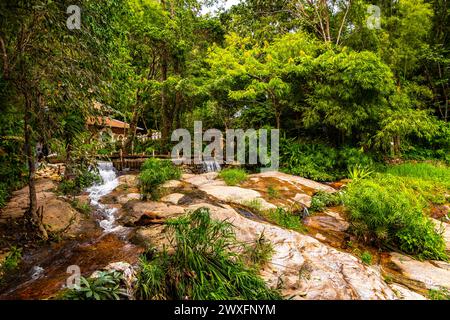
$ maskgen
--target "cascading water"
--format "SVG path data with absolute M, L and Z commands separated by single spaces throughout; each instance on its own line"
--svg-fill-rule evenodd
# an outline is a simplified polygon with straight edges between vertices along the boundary
M 206 172 L 217 172 L 221 170 L 220 164 L 215 160 L 205 160 L 202 165 L 203 167 L 203 171 Z
M 119 182 L 114 168 L 111 162 L 98 162 L 97 167 L 102 180 L 102 184 L 97 184 L 85 190 L 89 193 L 89 197 L 92 205 L 98 208 L 104 219 L 99 222 L 100 227 L 104 229 L 105 232 L 110 232 L 115 231 L 118 227 L 115 226 L 115 212 L 118 210 L 115 208 L 111 208 L 99 202 L 100 198 L 108 194 L 114 190 L 118 186 Z

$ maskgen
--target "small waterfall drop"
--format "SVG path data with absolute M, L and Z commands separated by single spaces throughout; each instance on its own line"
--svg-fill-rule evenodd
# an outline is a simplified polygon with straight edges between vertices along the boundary
M 94 185 L 86 190 L 89 194 L 89 197 L 92 205 L 97 207 L 101 213 L 104 219 L 99 222 L 100 227 L 104 229 L 105 232 L 110 232 L 115 231 L 118 227 L 115 226 L 115 212 L 118 210 L 115 208 L 111 208 L 99 202 L 100 198 L 108 194 L 114 190 L 118 186 L 119 182 L 114 168 L 112 162 L 98 162 L 97 166 L 100 175 L 102 179 L 102 183 Z
M 206 160 L 202 162 L 203 172 L 217 172 L 221 170 L 221 167 L 219 163 L 215 160 Z

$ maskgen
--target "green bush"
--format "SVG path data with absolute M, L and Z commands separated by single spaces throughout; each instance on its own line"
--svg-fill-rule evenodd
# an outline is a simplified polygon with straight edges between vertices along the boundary
M 332 193 L 321 191 L 317 191 L 319 192 L 315 193 L 311 200 L 310 212 L 318 212 L 322 211 L 327 207 L 333 206 L 337 206 L 342 204 L 342 195 L 340 192 L 336 192 Z
M 160 185 L 169 180 L 175 179 L 179 179 L 181 176 L 181 170 L 174 165 L 171 161 L 167 160 L 162 160 L 154 158 L 150 158 L 143 163 L 139 177 L 141 191 L 145 196 L 150 195 L 152 199 L 158 199 L 160 196 Z
M 13 271 L 18 268 L 19 265 L 22 259 L 22 249 L 14 246 L 13 245 L 10 249 L 10 250 L 3 263 L 1 264 L 0 269 L 1 273 L 7 273 Z
M 356 148 L 346 147 L 338 149 L 321 143 L 305 143 L 297 142 L 291 139 L 282 139 L 280 149 L 280 163 L 282 170 L 288 173 L 308 178 L 319 181 L 330 181 L 348 177 L 349 169 L 359 166 L 369 169 L 376 165 L 371 156 Z
M 236 299 L 256 300 L 279 299 L 280 295 L 277 291 L 267 288 L 264 282 L 257 274 L 255 270 L 246 267 L 243 257 L 235 252 L 242 252 L 244 246 L 236 241 L 232 226 L 229 222 L 211 220 L 208 208 L 200 208 L 189 215 L 166 222 L 170 233 L 170 237 L 174 239 L 173 246 L 174 251 L 170 253 L 166 250 L 160 253 L 154 253 L 149 257 L 145 255 L 140 259 L 140 270 L 138 274 L 137 295 L 139 299 L 213 300 Z M 237 249 L 233 253 L 232 248 Z
M 75 195 L 81 193 L 84 189 L 89 187 L 96 183 L 101 183 L 101 177 L 95 172 L 87 170 L 83 170 L 77 174 L 74 178 L 66 179 L 62 180 L 59 185 L 58 189 L 62 194 L 67 195 Z
M 436 232 L 433 222 L 423 213 L 427 203 L 422 197 L 418 197 L 414 190 L 400 178 L 390 175 L 384 175 L 380 174 L 371 179 L 357 180 L 348 185 L 344 198 L 344 202 L 349 211 L 349 215 L 354 232 L 371 238 L 381 245 L 393 246 L 407 253 L 416 255 L 420 258 L 446 260 L 445 243 L 441 235 Z
M 219 173 L 219 177 L 223 179 L 227 185 L 232 186 L 234 186 L 246 180 L 248 175 L 247 174 L 245 170 L 238 168 L 228 168 L 223 170 Z
M 121 272 L 113 271 L 114 272 L 100 271 L 96 277 L 87 278 L 83 277 L 80 278 L 80 287 L 68 290 L 63 293 L 62 299 L 69 300 L 119 300 L 123 297 L 127 297 L 125 290 L 121 288 L 122 276 Z

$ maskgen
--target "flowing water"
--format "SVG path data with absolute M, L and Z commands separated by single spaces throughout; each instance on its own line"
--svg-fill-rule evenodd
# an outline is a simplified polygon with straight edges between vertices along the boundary
M 0 299 L 42 299 L 53 297 L 64 287 L 69 276 L 68 267 L 75 265 L 79 267 L 83 276 L 89 276 L 93 271 L 98 270 L 113 262 L 123 261 L 131 263 L 136 262 L 143 249 L 132 244 L 127 241 L 129 230 L 116 224 L 116 209 L 101 203 L 100 199 L 114 190 L 119 184 L 117 174 L 111 162 L 98 162 L 98 170 L 103 182 L 87 189 L 92 207 L 97 211 L 82 222 L 79 234 L 73 239 L 66 239 L 59 242 L 49 244 L 24 254 L 21 269 L 9 278 L 6 285 L 0 290 Z
M 111 208 L 99 202 L 102 197 L 110 193 L 118 186 L 119 182 L 114 168 L 112 162 L 98 162 L 98 170 L 100 175 L 102 179 L 102 182 L 91 187 L 86 190 L 89 194 L 90 201 L 92 206 L 96 207 L 99 212 L 104 219 L 99 222 L 100 227 L 106 232 L 110 232 L 117 231 L 120 227 L 115 225 L 115 213 L 117 212 L 117 208 Z
M 217 172 L 221 170 L 221 167 L 219 163 L 215 160 L 205 160 L 202 165 L 203 169 L 203 172 Z

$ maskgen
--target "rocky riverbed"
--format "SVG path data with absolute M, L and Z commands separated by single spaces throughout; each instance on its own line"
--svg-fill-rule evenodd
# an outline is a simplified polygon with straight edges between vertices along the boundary
M 299 177 L 277 172 L 263 173 L 250 175 L 246 182 L 238 186 L 228 186 L 213 172 L 202 174 L 184 174 L 181 179 L 167 182 L 164 186 L 165 192 L 160 201 L 144 201 L 139 193 L 137 176 L 133 174 L 121 175 L 112 189 L 98 198 L 91 215 L 83 215 L 74 209 L 66 198 L 58 196 L 55 192 L 56 182 L 41 177 L 38 181 L 38 199 L 44 207 L 44 221 L 52 231 L 65 229 L 61 241 L 44 247 L 30 248 L 25 255 L 20 277 L 10 279 L 0 292 L 0 298 L 44 299 L 54 297 L 63 287 L 68 276 L 66 267 L 79 264 L 83 275 L 87 276 L 98 270 L 119 262 L 136 263 L 138 256 L 150 245 L 158 249 L 168 243 L 164 223 L 166 219 L 176 217 L 201 207 L 209 208 L 213 219 L 226 220 L 233 224 L 238 241 L 254 241 L 263 233 L 266 240 L 271 242 L 274 252 L 270 260 L 261 270 L 261 275 L 268 285 L 281 288 L 282 295 L 295 299 L 424 299 L 429 289 L 450 289 L 450 263 L 434 261 L 419 261 L 395 252 L 383 252 L 363 245 L 347 232 L 349 225 L 343 208 L 329 208 L 325 211 L 308 216 L 302 219 L 308 231 L 303 233 L 286 229 L 270 223 L 251 210 L 248 204 L 258 202 L 261 210 L 283 207 L 288 210 L 310 207 L 311 197 L 316 191 L 337 192 L 332 186 Z M 13 198 L 0 214 L 0 226 L 19 218 L 25 210 L 27 188 L 14 192 Z M 362 250 L 370 252 L 375 257 L 372 265 L 364 264 L 359 257 Z M 444 229 L 448 248 L 450 249 L 449 224 L 436 221 L 436 227 Z M 78 201 L 89 201 L 89 193 L 79 197 Z M 270 195 L 267 191 L 269 187 L 277 190 L 277 196 Z M 108 228 L 102 228 L 101 222 L 107 219 Z M 38 276 L 32 276 L 38 265 L 40 272 Z M 105 208 L 112 215 L 105 218 Z M 243 214 L 242 206 L 251 214 Z

